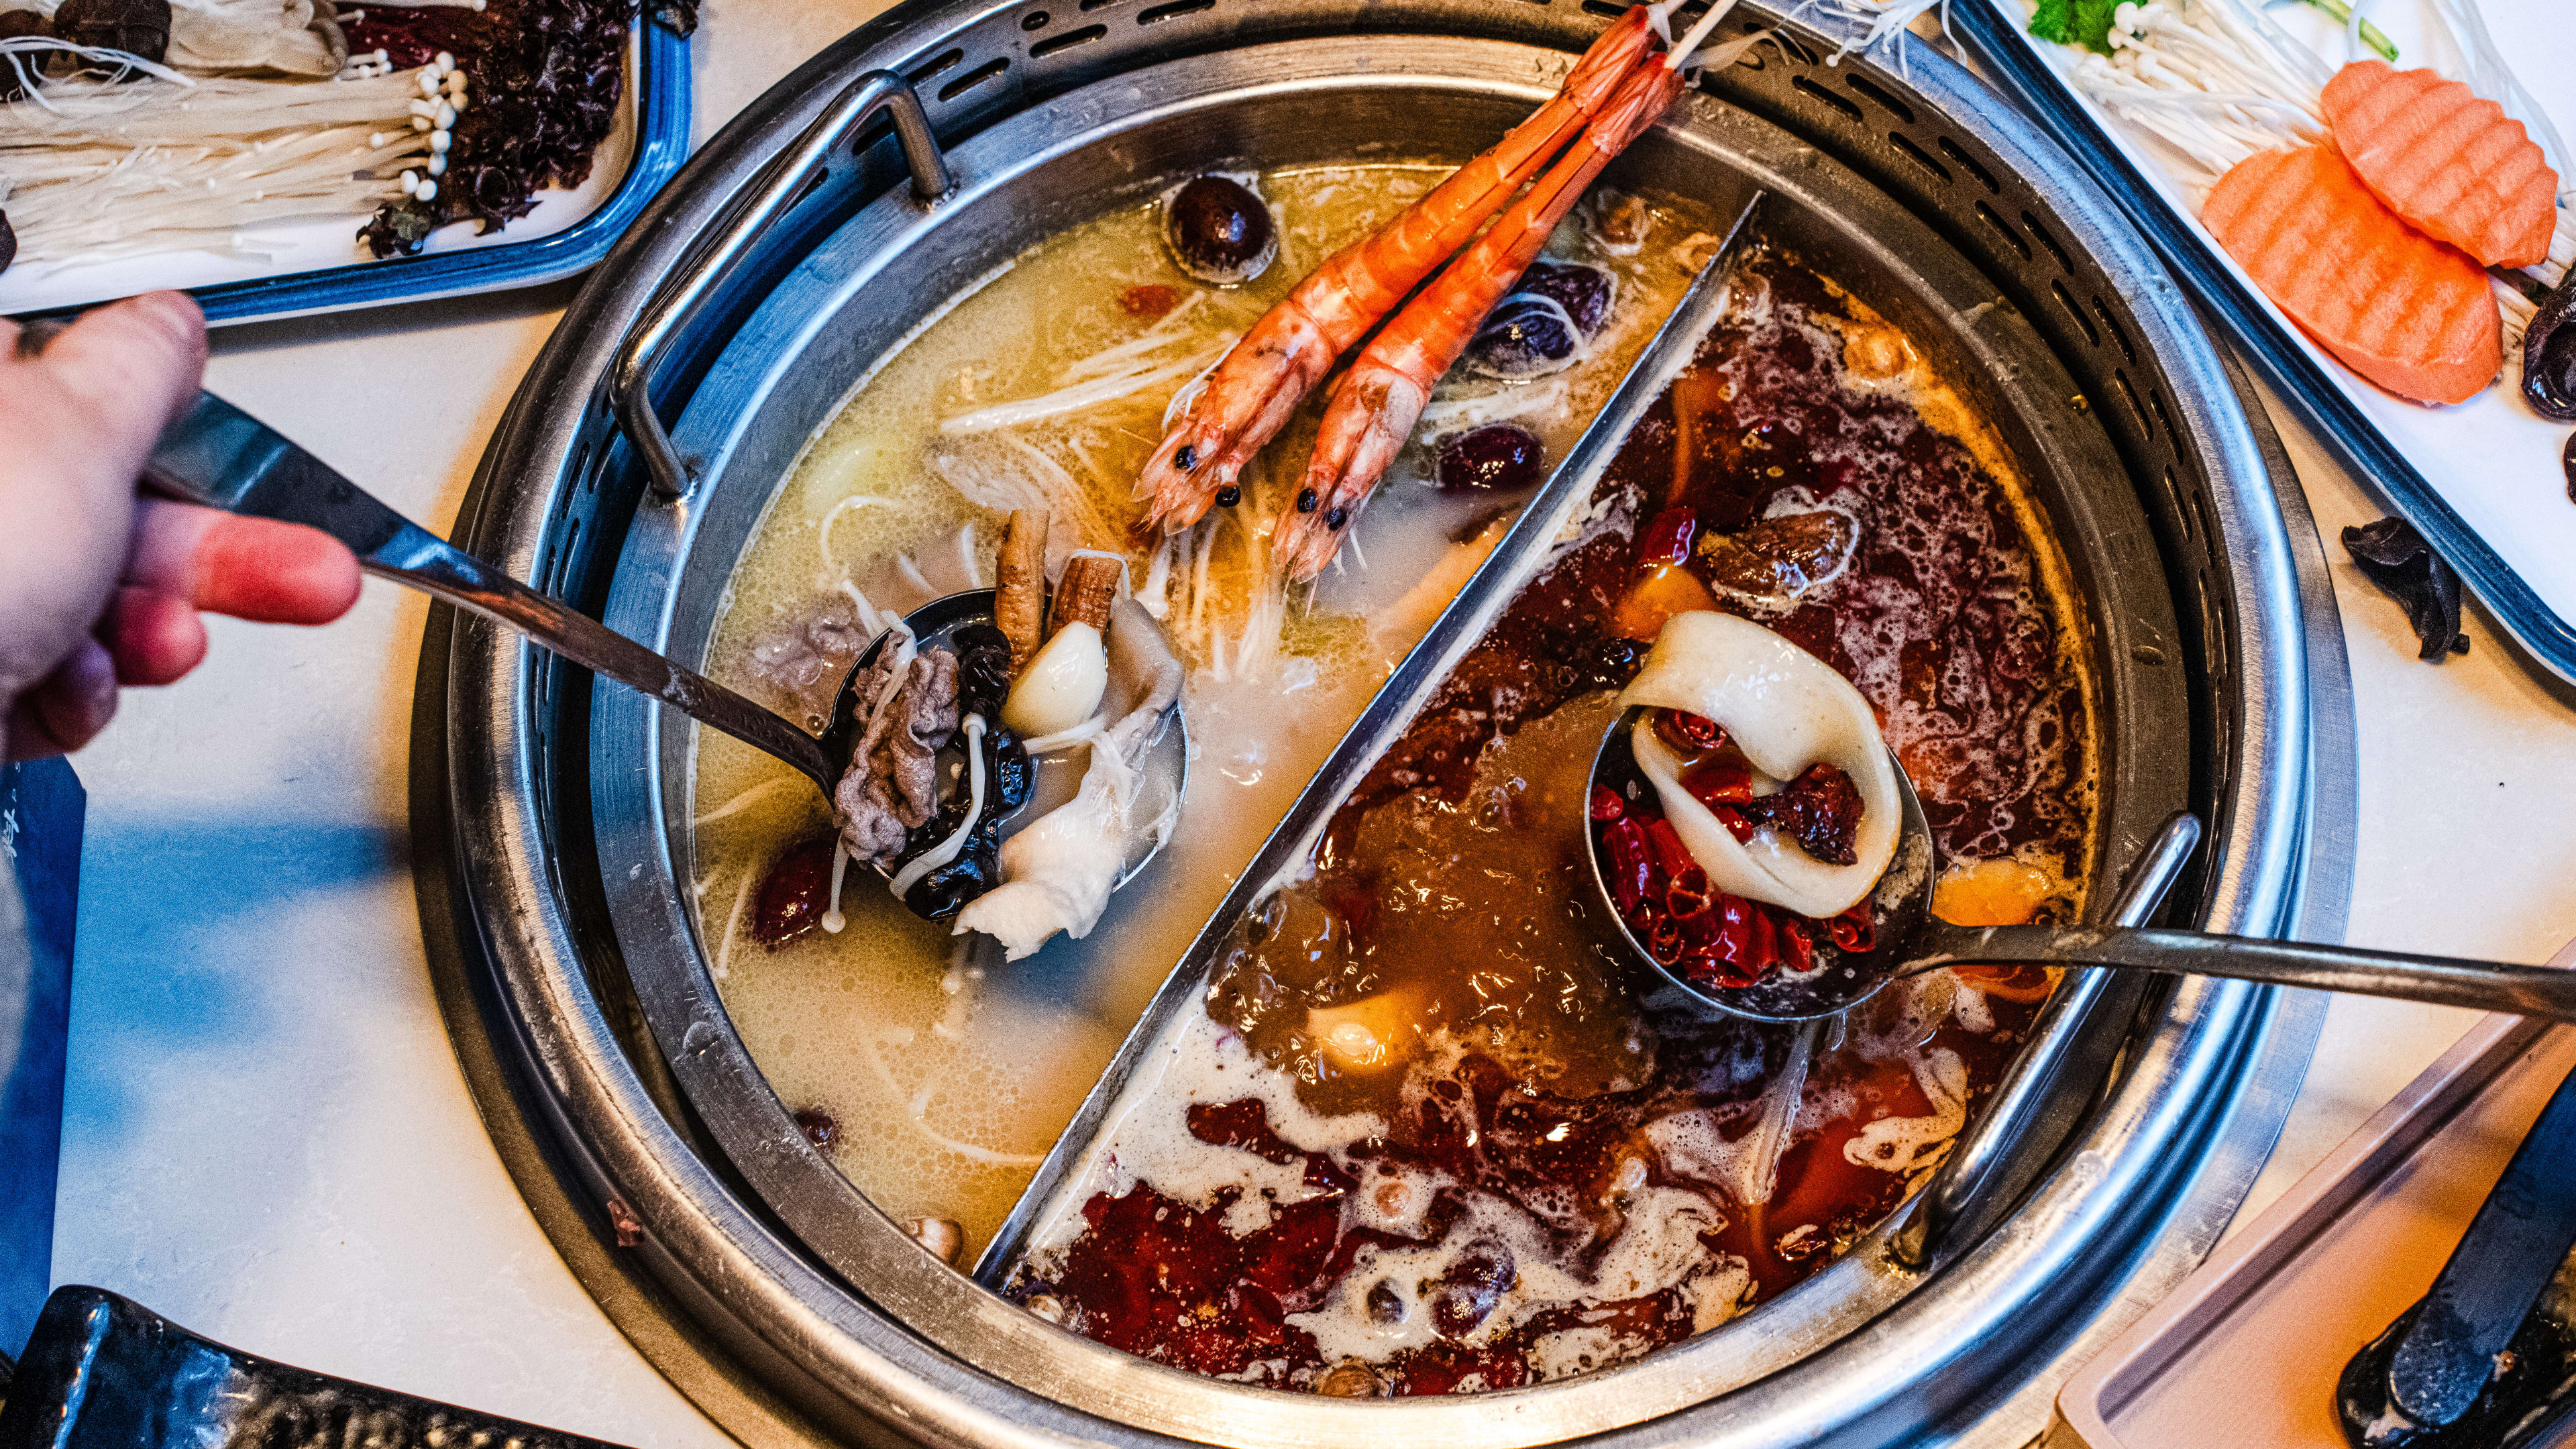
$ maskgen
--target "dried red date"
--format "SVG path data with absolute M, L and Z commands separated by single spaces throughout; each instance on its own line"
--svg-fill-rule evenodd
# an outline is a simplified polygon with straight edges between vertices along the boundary
M 1534 487 L 1543 479 L 1544 448 L 1537 436 L 1513 424 L 1496 423 L 1441 438 L 1435 448 L 1434 477 L 1437 488 L 1446 493 L 1512 492 Z
M 1782 791 L 1753 799 L 1739 807 L 1747 822 L 1776 830 L 1794 839 L 1810 857 L 1830 865 L 1853 865 L 1857 859 L 1853 840 L 1864 809 L 1859 793 L 1847 773 L 1833 765 L 1813 764 Z
M 1464 1337 L 1490 1316 L 1517 1277 L 1516 1265 L 1509 1249 L 1497 1243 L 1480 1243 L 1465 1249 L 1442 1279 L 1431 1300 L 1434 1327 L 1446 1338 Z
M 832 903 L 828 898 L 837 836 L 824 834 L 793 845 L 772 867 L 757 891 L 750 928 L 751 937 L 773 951 L 816 930 Z

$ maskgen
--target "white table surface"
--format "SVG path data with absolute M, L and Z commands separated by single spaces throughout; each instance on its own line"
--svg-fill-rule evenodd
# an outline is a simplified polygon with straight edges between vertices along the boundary
M 729 1443 L 627 1344 L 564 1268 L 505 1175 L 459 1076 L 428 982 L 407 860 L 405 773 L 412 684 L 426 609 L 420 598 L 372 581 L 351 618 L 320 632 L 215 622 L 211 664 L 174 689 L 129 692 L 115 729 L 76 761 L 90 792 L 54 1277 L 125 1292 L 197 1331 L 277 1359 L 641 1447 Z M 2437 666 L 2418 663 L 2403 617 L 2330 547 L 2358 697 L 2360 837 L 2348 938 L 2360 944 L 2540 962 L 2576 932 L 2576 694 L 2533 675 L 2475 618 L 2472 653 Z M 560 289 L 236 329 L 220 335 L 208 382 L 434 528 L 452 522 L 483 446 L 569 294 Z M 2471 1018 L 2463 1012 L 2353 999 L 2334 1002 L 2305 1088 L 2250 1206 L 2268 1201 L 2451 1043 Z M 883 0 L 709 0 L 694 51 L 702 135 Z M 2534 61 L 2565 53 L 2563 0 L 2484 0 L 2506 52 Z M 2384 511 L 2295 434 L 2291 449 L 2326 537 Z M 2576 135 L 2576 67 L 2524 64 L 2562 128 Z

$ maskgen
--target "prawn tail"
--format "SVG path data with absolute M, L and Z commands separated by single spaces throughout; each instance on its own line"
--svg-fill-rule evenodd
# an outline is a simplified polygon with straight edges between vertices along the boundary
M 1555 228 L 1606 164 L 1656 121 L 1678 96 L 1683 82 L 1669 67 L 1655 64 L 1633 68 L 1577 146 L 1567 153 L 1370 343 L 1344 379 L 1327 410 L 1304 484 L 1316 497 L 1315 509 L 1291 516 L 1278 533 L 1277 554 L 1292 579 L 1311 579 L 1329 563 L 1358 507 L 1405 442 L 1439 377 L 1454 364 L 1493 305 L 1518 280 Z
M 1344 308 L 1358 320 L 1344 345 L 1361 335 L 1490 220 L 1526 182 L 1581 133 L 1639 69 L 1650 62 L 1653 38 L 1645 5 L 1634 5 L 1596 39 L 1550 99 L 1491 148 L 1475 157 L 1385 227 L 1347 249 L 1317 276 L 1349 294 Z

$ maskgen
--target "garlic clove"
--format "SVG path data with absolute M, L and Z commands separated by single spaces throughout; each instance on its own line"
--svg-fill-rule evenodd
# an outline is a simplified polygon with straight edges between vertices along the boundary
M 1089 719 L 1098 709 L 1107 685 L 1107 655 L 1100 631 L 1087 623 L 1065 623 L 1030 660 L 1027 668 L 1013 686 L 1003 708 L 1002 723 L 1027 739 L 1071 729 Z

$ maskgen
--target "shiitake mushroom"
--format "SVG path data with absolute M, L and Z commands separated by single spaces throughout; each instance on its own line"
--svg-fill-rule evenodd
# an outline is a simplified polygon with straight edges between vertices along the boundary
M 2531 406 L 2547 418 L 2576 422 L 2576 272 L 2572 272 L 2543 302 L 2528 325 L 2525 335 L 2522 388 Z
M 1165 239 L 1179 269 L 1198 281 L 1227 286 L 1246 284 L 1262 274 L 1278 253 L 1277 227 L 1266 204 L 1251 189 L 1229 178 L 1214 175 L 1195 178 L 1178 189 L 1166 202 Z
M 0 104 L 18 101 L 28 94 L 28 83 L 41 64 L 41 53 L 22 53 L 12 57 L 0 57 Z M 13 9 L 0 12 L 0 41 L 32 37 L 50 36 L 53 32 L 46 16 L 30 10 Z M 0 224 L 0 269 L 5 268 L 15 243 L 6 241 L 7 228 Z
M 64 0 L 53 16 L 54 35 L 61 40 L 79 45 L 118 50 L 158 64 L 165 59 L 171 31 L 171 9 L 166 0 Z

